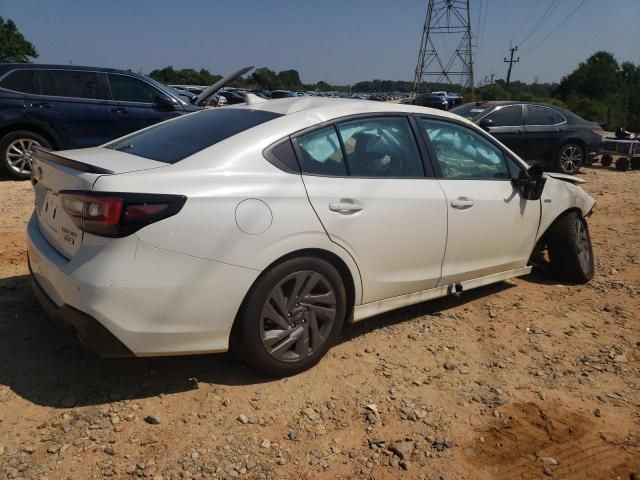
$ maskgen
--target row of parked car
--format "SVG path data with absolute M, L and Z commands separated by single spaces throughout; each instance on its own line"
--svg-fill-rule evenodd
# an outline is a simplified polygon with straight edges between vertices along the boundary
M 4 64 L 0 66 L 0 167 L 16 179 L 28 179 L 31 174 L 31 150 L 38 145 L 56 150 L 63 150 L 96 146 L 156 123 L 211 106 L 232 105 L 246 102 L 248 94 L 271 99 L 306 96 L 360 99 L 379 101 L 399 100 L 406 103 L 452 111 L 477 123 L 530 163 L 572 174 L 600 150 L 602 128 L 597 124 L 588 122 L 568 111 L 553 106 L 518 102 L 483 102 L 458 105 L 463 97 L 447 92 L 435 92 L 412 97 L 402 92 L 368 94 L 360 93 L 324 92 L 262 91 L 224 88 L 228 82 L 249 71 L 254 67 L 246 67 L 222 79 L 212 86 L 165 86 L 148 77 L 130 72 L 112 69 L 60 65 Z

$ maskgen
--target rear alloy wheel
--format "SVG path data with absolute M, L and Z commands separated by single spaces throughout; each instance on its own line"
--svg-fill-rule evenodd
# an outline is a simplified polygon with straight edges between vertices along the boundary
M 335 341 L 344 321 L 346 305 L 346 293 L 341 277 L 334 267 L 326 261 L 316 258 L 309 257 L 288 260 L 270 270 L 257 280 L 248 297 L 232 340 L 234 349 L 250 366 L 270 376 L 282 376 L 294 374 L 309 368 L 319 361 Z
M 559 152 L 558 164 L 559 168 L 562 173 L 571 174 L 576 173 L 584 163 L 584 149 L 578 144 L 571 143 L 562 146 Z
M 594 274 L 594 260 L 592 246 L 588 226 L 585 220 L 576 212 L 571 212 L 556 220 L 547 233 L 548 250 L 551 268 L 558 276 L 572 282 L 579 283 L 585 283 L 592 279 Z
M 41 136 L 32 132 L 26 131 L 16 131 L 8 134 L 0 140 L 0 162 L 3 168 L 11 177 L 21 180 L 29 179 L 31 175 L 31 159 L 32 149 L 37 146 L 42 146 L 50 149 L 50 143 Z

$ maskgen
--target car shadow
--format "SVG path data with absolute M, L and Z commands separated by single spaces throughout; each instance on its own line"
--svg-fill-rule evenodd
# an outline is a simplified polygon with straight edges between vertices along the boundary
M 35 404 L 57 408 L 65 406 L 101 405 L 117 399 L 141 399 L 159 395 L 190 391 L 198 388 L 198 382 L 223 386 L 254 385 L 274 381 L 256 373 L 244 365 L 231 353 L 170 357 L 103 359 L 84 349 L 72 333 L 58 328 L 44 314 L 32 293 L 29 275 L 0 279 L 0 389 L 5 389 Z M 377 329 L 393 325 L 425 315 L 437 315 L 443 311 L 507 289 L 511 286 L 505 282 L 467 292 L 461 297 L 453 296 L 408 307 L 374 317 L 365 321 L 345 326 L 338 342 L 344 343 Z M 8 392 L 1 392 L 4 398 Z

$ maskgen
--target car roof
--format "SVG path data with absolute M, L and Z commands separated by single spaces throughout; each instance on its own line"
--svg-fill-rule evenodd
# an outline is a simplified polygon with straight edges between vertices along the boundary
M 35 69 L 39 70 L 48 69 L 78 71 L 96 71 L 106 73 L 119 73 L 147 79 L 148 77 L 130 71 L 111 68 L 97 67 L 74 65 L 48 64 L 26 63 L 4 63 L 0 65 L 0 74 L 11 70 L 24 69 Z
M 319 122 L 343 116 L 364 113 L 428 113 L 432 115 L 461 120 L 473 125 L 473 123 L 457 115 L 440 110 L 427 107 L 409 105 L 397 103 L 373 102 L 366 100 L 347 98 L 333 98 L 309 96 L 305 97 L 294 97 L 270 100 L 255 104 L 231 106 L 223 108 L 239 108 L 268 111 L 282 115 L 287 115 L 300 112 L 305 112 L 317 114 Z

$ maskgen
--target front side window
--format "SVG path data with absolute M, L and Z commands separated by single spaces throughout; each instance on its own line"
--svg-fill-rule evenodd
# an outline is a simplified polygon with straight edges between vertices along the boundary
M 21 69 L 20 70 L 16 70 L 7 75 L 0 83 L 0 87 L 23 93 L 36 93 L 36 88 L 34 80 L 35 78 L 35 70 Z
M 161 162 L 173 164 L 183 159 L 215 144 L 251 128 L 279 117 L 282 115 L 267 111 L 232 108 L 209 109 L 187 115 L 170 121 L 161 123 L 108 144 L 104 147 Z
M 532 105 L 528 105 L 527 110 L 527 125 L 537 126 L 553 125 L 557 123 L 562 123 L 555 120 L 559 117 L 551 108 L 540 106 Z
M 408 118 L 404 117 L 382 117 L 378 118 L 366 118 L 341 123 L 337 126 L 346 154 L 348 168 L 351 176 L 366 177 L 394 177 L 411 178 L 424 176 L 422 162 Z
M 40 94 L 44 95 L 88 99 L 105 99 L 106 97 L 104 86 L 99 73 L 87 71 L 57 70 L 40 70 L 38 73 Z
M 122 101 L 144 103 L 155 103 L 157 97 L 160 93 L 158 90 L 145 82 L 130 76 L 115 74 L 108 74 L 109 83 L 111 89 L 112 99 L 118 101 Z
M 507 106 L 503 106 L 499 107 L 484 118 L 493 120 L 495 127 L 510 126 L 518 126 L 522 125 L 522 105 L 511 105 Z
M 334 127 L 330 126 L 312 132 L 303 136 L 298 139 L 298 144 L 300 148 L 302 169 L 306 173 L 310 174 L 336 176 L 347 176 L 347 172 L 339 140 Z
M 436 154 L 442 177 L 446 179 L 509 179 L 510 175 L 502 151 L 478 134 L 467 127 L 444 121 L 421 118 L 420 123 L 432 144 Z

